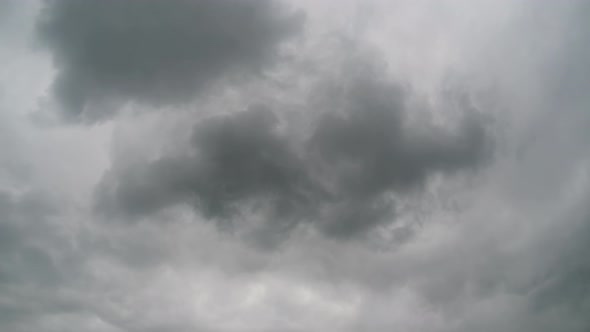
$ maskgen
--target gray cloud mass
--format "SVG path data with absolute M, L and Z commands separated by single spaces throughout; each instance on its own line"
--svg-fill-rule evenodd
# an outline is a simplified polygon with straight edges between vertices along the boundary
M 435 132 L 420 138 L 410 134 L 411 130 L 404 122 L 406 107 L 402 89 L 369 76 L 356 78 L 344 88 L 345 92 L 326 106 L 327 110 L 314 110 L 321 115 L 305 138 L 280 130 L 280 112 L 261 105 L 252 106 L 245 110 L 204 120 L 195 127 L 192 139 L 192 149 L 183 156 L 163 156 L 154 162 L 109 173 L 98 191 L 98 210 L 142 216 L 179 203 L 194 205 L 206 218 L 225 222 L 244 218 L 244 206 L 254 207 L 254 214 L 262 214 L 268 227 L 289 228 L 304 221 L 316 225 L 326 234 L 338 237 L 350 237 L 394 220 L 395 211 L 392 197 L 420 189 L 431 175 L 478 168 L 491 154 L 491 142 L 482 121 L 468 120 L 455 132 Z
M 39 40 L 51 50 L 59 73 L 53 85 L 53 92 L 60 103 L 63 116 L 70 120 L 92 122 L 110 117 L 122 103 L 130 101 L 156 106 L 185 104 L 226 74 L 257 73 L 275 60 L 278 43 L 301 28 L 302 17 L 281 8 L 277 2 L 269 0 L 204 0 L 140 1 L 55 0 L 48 1 L 38 24 Z

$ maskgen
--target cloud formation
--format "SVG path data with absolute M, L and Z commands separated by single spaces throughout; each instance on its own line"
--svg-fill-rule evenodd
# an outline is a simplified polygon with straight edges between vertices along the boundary
M 53 53 L 54 61 L 59 71 L 52 89 L 60 104 L 63 115 L 66 119 L 91 122 L 107 118 L 116 112 L 121 103 L 130 102 L 158 106 L 185 104 L 225 75 L 260 74 L 264 68 L 275 60 L 279 43 L 299 30 L 303 22 L 300 14 L 289 12 L 274 0 L 182 0 L 141 2 L 130 0 L 112 2 L 96 1 L 55 0 L 47 2 L 38 24 L 39 38 Z
M 491 153 L 491 142 L 482 121 L 467 120 L 454 132 L 431 129 L 427 135 L 416 135 L 404 121 L 407 112 L 404 91 L 399 87 L 367 74 L 344 85 L 338 97 L 325 96 L 324 110 L 306 110 L 302 116 L 309 118 L 314 111 L 318 113 L 308 133 L 299 134 L 281 127 L 293 126 L 286 120 L 281 121 L 281 112 L 261 105 L 205 120 L 195 126 L 192 141 L 192 149 L 179 156 L 163 156 L 154 162 L 112 172 L 105 178 L 98 193 L 98 209 L 128 215 L 146 216 L 163 208 L 185 203 L 192 205 L 206 218 L 226 222 L 246 218 L 245 211 L 262 217 L 267 227 L 289 228 L 303 222 L 313 224 L 328 236 L 349 237 L 366 232 L 375 226 L 392 222 L 395 218 L 394 198 L 421 188 L 432 175 L 478 168 Z

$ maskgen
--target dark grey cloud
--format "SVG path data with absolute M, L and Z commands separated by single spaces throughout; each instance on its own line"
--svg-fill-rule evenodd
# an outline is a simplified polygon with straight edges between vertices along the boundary
M 323 227 L 331 233 L 347 236 L 366 230 L 392 217 L 393 208 L 390 195 L 407 193 L 421 188 L 432 174 L 477 168 L 489 156 L 491 143 L 481 120 L 466 120 L 456 133 L 438 132 L 432 127 L 426 135 L 419 135 L 404 121 L 408 111 L 404 91 L 399 87 L 362 75 L 345 88 L 345 100 L 343 109 L 330 110 L 321 117 L 308 145 L 313 164 L 319 165 L 321 178 L 327 183 L 337 203 L 338 208 L 329 210 L 329 214 L 334 214 Z
M 273 0 L 193 0 L 147 1 L 52 0 L 47 2 L 38 22 L 38 34 L 41 42 L 47 45 L 53 54 L 58 73 L 52 89 L 60 104 L 64 117 L 75 120 L 92 121 L 107 118 L 115 112 L 119 104 L 130 101 L 157 106 L 186 103 L 226 74 L 260 73 L 264 67 L 274 61 L 279 43 L 299 29 L 303 16 L 288 11 Z
M 554 226 L 549 228 L 539 236 L 535 238 L 533 243 L 525 254 L 528 257 L 510 257 L 521 264 L 527 258 L 533 261 L 530 268 L 534 271 L 531 278 L 518 291 L 527 297 L 527 310 L 532 320 L 537 319 L 549 323 L 548 327 L 538 329 L 542 331 L 550 331 L 558 328 L 569 331 L 586 331 L 590 325 L 590 320 L 587 313 L 590 309 L 590 260 L 587 254 L 590 249 L 590 213 L 587 202 L 590 197 L 588 190 L 580 195 L 576 201 L 568 210 L 568 214 L 559 216 Z
M 531 293 L 531 306 L 534 312 L 541 313 L 556 309 L 564 311 L 571 319 L 575 319 L 586 327 L 590 325 L 590 320 L 585 315 L 590 309 L 590 260 L 586 254 L 590 248 L 590 215 L 585 215 L 582 219 L 574 223 L 559 241 L 553 238 L 547 239 L 546 243 L 555 249 L 547 259 L 548 263 L 540 274 Z
M 304 189 L 307 179 L 302 162 L 293 151 L 288 139 L 275 131 L 278 119 L 272 111 L 263 107 L 253 107 L 245 111 L 229 116 L 219 116 L 199 124 L 194 131 L 193 142 L 195 151 L 189 151 L 186 156 L 172 157 L 165 157 L 140 170 L 125 170 L 126 180 L 122 183 L 103 183 L 113 187 L 114 192 L 103 191 L 104 199 L 110 199 L 126 212 L 133 214 L 143 214 L 152 212 L 166 206 L 183 201 L 196 204 L 207 218 L 225 218 L 235 214 L 239 207 L 237 203 L 250 198 L 269 200 L 276 215 L 290 214 L 295 207 L 291 206 L 305 197 Z M 100 203 L 110 205 L 106 200 Z
M 425 135 L 417 135 L 404 119 L 408 110 L 403 89 L 367 74 L 353 79 L 342 88 L 339 97 L 325 96 L 324 109 L 307 110 L 303 116 L 312 118 L 310 128 L 299 135 L 288 129 L 290 122 L 281 118 L 281 113 L 262 106 L 253 106 L 244 111 L 211 118 L 195 126 L 191 150 L 176 156 L 162 156 L 159 160 L 139 166 L 113 170 L 106 175 L 97 193 L 99 211 L 130 216 L 146 216 L 163 208 L 181 204 L 193 205 L 205 218 L 233 224 L 250 213 L 263 217 L 265 226 L 279 233 L 301 223 L 311 223 L 328 236 L 349 237 L 364 233 L 377 225 L 394 220 L 394 197 L 420 190 L 431 175 L 478 168 L 489 155 L 491 143 L 483 123 L 478 120 L 466 120 L 453 132 L 433 129 Z

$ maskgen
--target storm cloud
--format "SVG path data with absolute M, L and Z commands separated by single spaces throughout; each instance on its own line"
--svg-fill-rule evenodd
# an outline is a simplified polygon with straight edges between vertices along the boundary
M 138 1 L 56 0 L 47 2 L 37 27 L 40 42 L 49 48 L 59 71 L 52 88 L 65 118 L 70 120 L 92 122 L 110 117 L 123 104 L 130 101 L 146 105 L 161 106 L 186 104 L 225 75 L 262 74 L 263 69 L 275 60 L 279 43 L 299 30 L 303 22 L 302 15 L 289 11 L 273 0 L 206 0 Z
M 413 191 L 420 191 L 431 175 L 453 173 L 463 170 L 474 170 L 490 157 L 492 145 L 482 119 L 465 118 L 455 131 L 432 128 L 426 134 L 416 135 L 404 119 L 407 115 L 405 91 L 399 86 L 369 75 L 363 75 L 343 85 L 337 99 L 325 97 L 324 109 L 304 111 L 300 116 L 311 117 L 314 112 L 318 113 L 307 131 L 300 134 L 286 128 L 293 125 L 281 117 L 282 113 L 262 105 L 251 106 L 245 110 L 206 119 L 196 125 L 192 138 L 192 149 L 179 156 L 163 156 L 153 162 L 108 173 L 97 194 L 99 211 L 144 216 L 170 206 L 187 203 L 194 206 L 206 218 L 225 223 L 247 218 L 245 211 L 262 216 L 267 227 L 284 230 L 304 222 L 315 225 L 328 236 L 349 237 L 363 233 L 380 224 L 387 224 L 395 220 L 394 198 Z

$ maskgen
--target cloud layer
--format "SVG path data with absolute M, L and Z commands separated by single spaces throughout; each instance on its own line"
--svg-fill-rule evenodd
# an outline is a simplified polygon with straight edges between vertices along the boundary
M 0 331 L 160 332 L 336 331 L 513 332 L 587 332 L 590 328 L 590 259 L 590 212 L 589 96 L 590 51 L 588 19 L 590 7 L 586 1 L 402 0 L 200 1 L 65 1 L 11 1 L 2 6 L 0 29 L 0 247 Z M 57 112 L 63 119 L 50 125 L 36 120 Z

